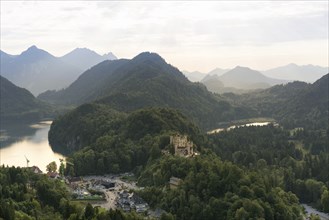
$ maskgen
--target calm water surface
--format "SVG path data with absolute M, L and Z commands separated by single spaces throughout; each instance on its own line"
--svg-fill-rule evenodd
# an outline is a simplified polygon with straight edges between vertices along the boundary
M 46 167 L 50 162 L 55 161 L 59 167 L 59 159 L 66 158 L 62 155 L 54 152 L 49 145 L 48 140 L 48 132 L 50 128 L 51 121 L 42 121 L 35 124 L 25 125 L 27 124 L 21 124 L 17 125 L 13 124 L 9 124 L 1 125 L 0 138 L 0 164 L 2 165 L 26 167 L 27 163 L 25 156 L 29 161 L 29 166 L 37 166 L 44 172 L 46 171 Z
M 239 125 L 234 125 L 227 128 L 220 128 L 212 130 L 207 132 L 207 134 L 213 134 L 221 132 L 226 130 L 227 131 L 240 127 L 244 127 L 247 126 L 245 127 L 256 126 L 266 126 L 272 123 L 274 123 L 269 121 L 267 122 L 256 122 L 250 123 Z

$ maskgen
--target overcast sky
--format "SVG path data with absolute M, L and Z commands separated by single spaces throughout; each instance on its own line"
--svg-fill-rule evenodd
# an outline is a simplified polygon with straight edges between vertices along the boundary
M 230 1 L 211 2 L 163 1 L 134 1 L 126 2 L 104 1 L 57 1 L 1 1 L 1 50 L 11 54 L 19 54 L 33 44 L 45 50 L 56 56 L 61 56 L 78 47 L 86 47 L 102 54 L 112 51 L 118 58 L 131 58 L 143 51 L 150 51 L 158 53 L 168 62 L 182 70 L 197 70 L 207 72 L 217 67 L 224 68 L 231 68 L 237 65 L 246 66 L 256 69 L 262 70 L 290 63 L 319 65 L 328 67 L 328 1 Z

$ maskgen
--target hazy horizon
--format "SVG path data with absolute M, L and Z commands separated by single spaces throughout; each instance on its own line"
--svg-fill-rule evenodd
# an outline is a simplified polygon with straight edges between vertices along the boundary
M 10 54 L 19 54 L 33 44 L 57 57 L 64 55 L 76 48 L 88 48 L 101 55 L 111 52 L 119 58 L 131 58 L 144 51 L 159 53 L 168 62 L 182 70 L 208 72 L 216 68 L 231 68 L 239 65 L 258 70 L 265 70 L 293 63 L 300 65 L 310 64 L 328 67 L 328 1 L 322 1 L 302 2 L 298 1 L 288 2 L 278 2 L 268 1 L 256 2 L 252 1 L 216 2 L 103 2 L 94 1 L 79 2 L 1 1 L 1 50 Z

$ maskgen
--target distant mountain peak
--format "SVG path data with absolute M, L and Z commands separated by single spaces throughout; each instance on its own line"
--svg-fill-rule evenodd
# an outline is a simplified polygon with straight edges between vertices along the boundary
M 157 61 L 161 61 L 165 62 L 165 61 L 161 56 L 156 53 L 152 52 L 143 52 L 139 54 L 132 59 L 135 60 L 148 60 Z
M 31 50 L 29 51 L 34 50 L 39 50 L 39 48 L 38 48 L 34 45 L 30 46 L 27 50 L 27 51 Z
M 78 68 L 82 70 L 86 70 L 99 63 L 105 60 L 116 60 L 117 58 L 111 53 L 102 56 L 96 52 L 88 48 L 75 48 L 75 49 L 61 57 L 59 58 L 63 61 Z
M 111 52 L 106 53 L 102 55 L 101 55 L 96 52 L 95 51 L 85 47 L 83 48 L 76 48 L 67 54 L 63 57 L 70 55 L 85 55 L 89 56 L 93 55 L 93 56 L 101 58 L 101 57 L 108 60 L 115 60 L 118 58 Z
M 250 70 L 248 71 L 253 70 L 248 67 L 246 67 L 238 65 L 233 69 L 231 70 Z
M 87 48 L 75 48 L 75 49 L 68 53 L 69 54 L 63 55 L 66 56 L 73 54 L 89 54 L 91 53 L 95 55 L 100 56 L 99 54 L 98 54 L 94 51 Z
M 236 67 L 229 71 L 223 74 L 222 77 L 225 77 L 223 78 L 229 77 L 229 78 L 233 76 L 236 77 L 249 77 L 248 81 L 257 76 L 258 77 L 266 77 L 259 72 L 255 70 L 248 68 L 250 67 L 237 66 Z M 237 78 L 234 80 L 243 80 L 238 78 Z M 247 80 L 246 78 L 245 80 Z
M 54 56 L 44 50 L 40 49 L 34 45 L 33 45 L 26 50 L 22 52 L 20 56 L 28 58 L 29 60 L 32 59 L 32 60 L 34 59 L 47 58 L 54 57 Z
M 275 68 L 264 71 L 262 72 L 266 75 L 270 77 L 279 78 L 287 80 L 296 80 L 308 82 L 314 82 L 318 79 L 322 77 L 324 75 L 328 73 L 328 67 L 323 67 L 316 65 L 309 64 L 303 65 L 298 65 L 294 63 L 291 63 L 284 66 L 280 66 Z
M 102 57 L 103 57 L 109 60 L 114 60 L 119 59 L 111 52 L 108 53 L 103 55 Z
M 85 47 L 81 48 L 80 49 L 79 47 L 74 50 L 76 51 L 87 51 L 96 53 L 96 52 L 90 49 Z
M 286 66 L 295 67 L 299 66 L 298 65 L 294 63 L 290 63 Z

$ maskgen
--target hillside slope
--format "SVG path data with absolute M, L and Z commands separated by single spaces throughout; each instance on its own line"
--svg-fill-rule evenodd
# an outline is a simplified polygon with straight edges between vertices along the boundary
M 247 106 L 257 111 L 260 116 L 273 117 L 277 119 L 287 127 L 294 127 L 298 126 L 307 127 L 316 127 L 327 128 L 328 124 L 329 88 L 328 89 L 329 81 L 329 73 L 319 79 L 314 84 L 309 84 L 302 82 L 295 81 L 286 85 L 278 85 L 262 91 L 241 95 L 225 94 L 231 102 L 237 105 Z
M 1 112 L 0 110 L 1 121 L 14 120 L 31 120 L 38 119 L 47 115 L 50 110 L 48 106 L 44 103 L 34 97 L 28 90 L 18 87 L 5 78 L 0 75 L 0 94 Z
M 49 91 L 39 96 L 39 98 L 50 102 L 61 104 L 73 104 L 78 105 L 84 103 L 96 101 L 100 103 L 107 104 L 113 108 L 122 111 L 132 111 L 140 108 L 156 106 L 159 107 L 169 107 L 178 109 L 188 116 L 193 118 L 196 122 L 204 128 L 216 126 L 219 121 L 232 119 L 236 117 L 247 117 L 249 112 L 242 108 L 236 109 L 212 94 L 200 83 L 192 83 L 176 68 L 166 63 L 164 59 L 157 54 L 145 52 L 138 55 L 131 60 L 125 60 L 105 61 L 95 66 L 84 73 L 73 83 L 67 89 L 57 92 Z

